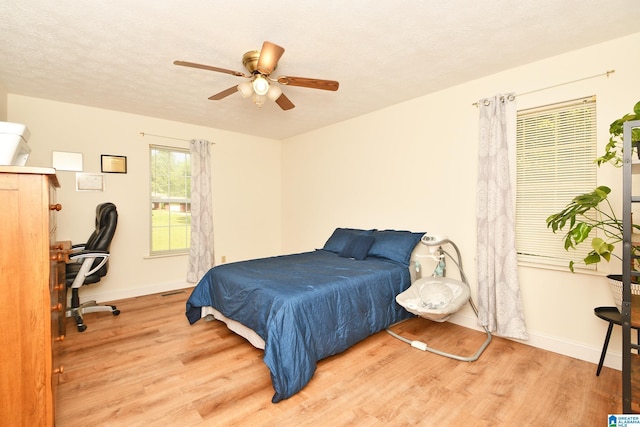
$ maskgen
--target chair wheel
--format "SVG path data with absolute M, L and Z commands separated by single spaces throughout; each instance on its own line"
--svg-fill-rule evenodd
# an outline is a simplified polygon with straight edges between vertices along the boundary
M 87 326 L 83 324 L 78 324 L 77 326 L 78 332 L 84 332 L 87 328 Z
M 114 316 L 118 316 L 120 314 L 120 310 L 116 309 L 115 308 L 114 306 L 114 311 L 113 309 L 112 313 Z

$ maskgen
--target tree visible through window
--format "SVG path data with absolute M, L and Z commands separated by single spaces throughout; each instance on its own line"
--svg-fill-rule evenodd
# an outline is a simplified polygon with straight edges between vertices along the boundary
M 517 125 L 517 179 L 516 202 L 516 232 L 517 248 L 520 260 L 566 267 L 571 259 L 582 259 L 590 249 L 585 245 L 571 252 L 564 251 L 563 233 L 554 234 L 546 225 L 546 217 L 559 211 L 577 195 L 591 191 L 597 186 L 597 167 L 594 161 L 596 157 L 596 104 L 594 96 L 565 103 L 518 112 Z
M 191 176 L 190 161 L 190 151 L 181 149 L 156 146 L 150 146 L 151 194 L 151 243 L 150 253 L 154 254 L 187 252 L 190 246 L 191 228 L 191 195 L 190 180 Z

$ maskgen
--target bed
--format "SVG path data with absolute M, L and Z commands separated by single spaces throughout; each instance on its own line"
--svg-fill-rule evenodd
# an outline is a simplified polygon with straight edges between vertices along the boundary
M 264 348 L 264 361 L 270 371 L 275 394 L 272 399 L 274 403 L 290 397 L 302 389 L 311 379 L 316 369 L 317 361 L 345 350 L 356 343 L 394 323 L 412 316 L 395 301 L 395 297 L 410 286 L 415 275 L 409 267 L 413 250 L 424 233 L 390 230 L 366 230 L 337 228 L 322 248 L 314 251 L 219 265 L 209 270 L 195 287 L 186 304 L 186 315 L 191 325 L 204 317 L 213 317 L 225 321 L 231 329 L 241 334 L 256 346 Z

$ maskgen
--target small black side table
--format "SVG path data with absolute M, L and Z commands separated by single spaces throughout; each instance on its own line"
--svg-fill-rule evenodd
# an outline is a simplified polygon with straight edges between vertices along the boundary
M 622 325 L 622 316 L 616 307 L 598 307 L 594 309 L 594 314 L 599 318 L 608 322 L 608 328 L 603 347 L 596 374 L 598 377 L 602 368 L 613 327 L 614 324 L 618 325 Z M 640 326 L 631 326 L 631 328 L 636 330 L 637 334 L 638 343 L 640 343 Z

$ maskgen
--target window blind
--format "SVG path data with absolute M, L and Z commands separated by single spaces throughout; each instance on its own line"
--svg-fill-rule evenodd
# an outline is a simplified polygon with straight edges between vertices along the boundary
M 570 260 L 580 261 L 590 250 L 590 244 L 579 245 L 577 249 L 565 251 L 563 241 L 564 232 L 560 231 L 554 234 L 546 225 L 546 217 L 561 210 L 577 195 L 591 191 L 597 186 L 596 145 L 596 107 L 595 96 L 518 112 L 517 129 L 516 237 L 519 260 L 562 266 L 567 266 Z M 595 267 L 577 264 L 577 267 L 595 269 Z

